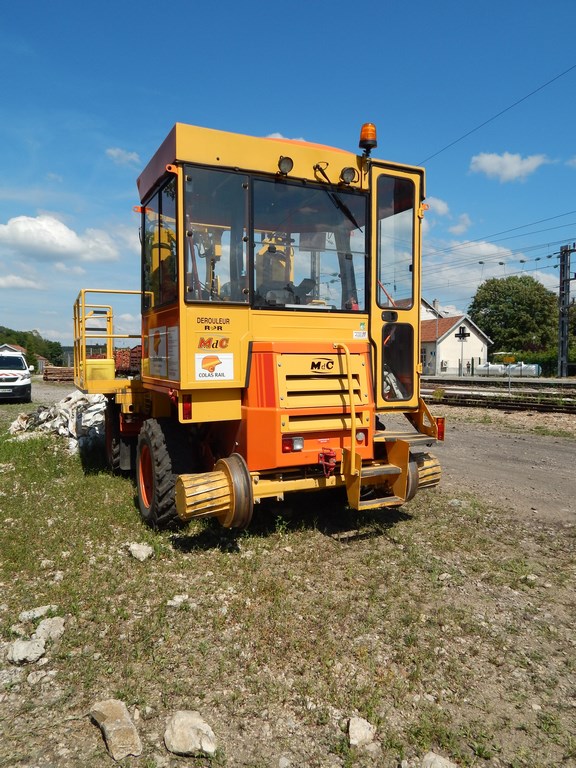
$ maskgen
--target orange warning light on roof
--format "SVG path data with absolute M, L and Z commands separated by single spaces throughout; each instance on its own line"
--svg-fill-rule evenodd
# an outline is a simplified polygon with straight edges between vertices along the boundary
M 371 150 L 377 146 L 377 133 L 375 124 L 371 123 L 364 123 L 361 128 L 359 147 L 364 150 L 369 154 Z

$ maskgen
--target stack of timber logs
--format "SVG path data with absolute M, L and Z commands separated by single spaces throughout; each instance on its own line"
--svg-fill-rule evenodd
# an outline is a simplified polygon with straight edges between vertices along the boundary
M 74 367 L 45 366 L 43 373 L 43 381 L 74 381 Z

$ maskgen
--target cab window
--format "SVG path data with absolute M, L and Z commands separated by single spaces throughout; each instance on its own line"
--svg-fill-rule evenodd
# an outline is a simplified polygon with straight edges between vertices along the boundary
M 166 185 L 149 200 L 144 207 L 143 216 L 143 308 L 148 309 L 177 301 L 178 270 L 176 230 L 176 178 L 171 178 Z
M 186 302 L 216 302 L 227 301 L 245 303 L 249 302 L 249 282 L 247 264 L 247 202 L 248 178 L 242 174 L 185 166 L 185 295 Z
M 412 180 L 382 174 L 377 181 L 377 197 L 378 215 L 377 228 L 378 280 L 376 292 L 378 306 L 385 307 L 410 308 L 413 304 L 413 269 L 415 189 Z

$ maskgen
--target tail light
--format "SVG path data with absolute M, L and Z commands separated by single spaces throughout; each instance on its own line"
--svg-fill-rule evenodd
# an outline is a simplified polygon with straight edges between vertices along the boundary
M 282 437 L 282 452 L 284 453 L 301 452 L 304 447 L 304 437 Z
M 445 417 L 436 417 L 437 433 L 437 439 L 440 441 L 444 441 L 445 437 Z

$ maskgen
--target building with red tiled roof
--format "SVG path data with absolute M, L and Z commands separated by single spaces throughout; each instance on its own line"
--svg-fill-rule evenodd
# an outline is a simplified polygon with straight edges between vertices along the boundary
M 14 343 L 2 343 L 0 346 L 0 352 L 17 352 L 25 356 L 27 352 L 26 348 Z
M 477 367 L 487 362 L 488 350 L 491 340 L 467 315 L 443 316 L 439 312 L 435 312 L 435 318 L 421 320 L 421 362 L 424 375 L 472 375 Z

